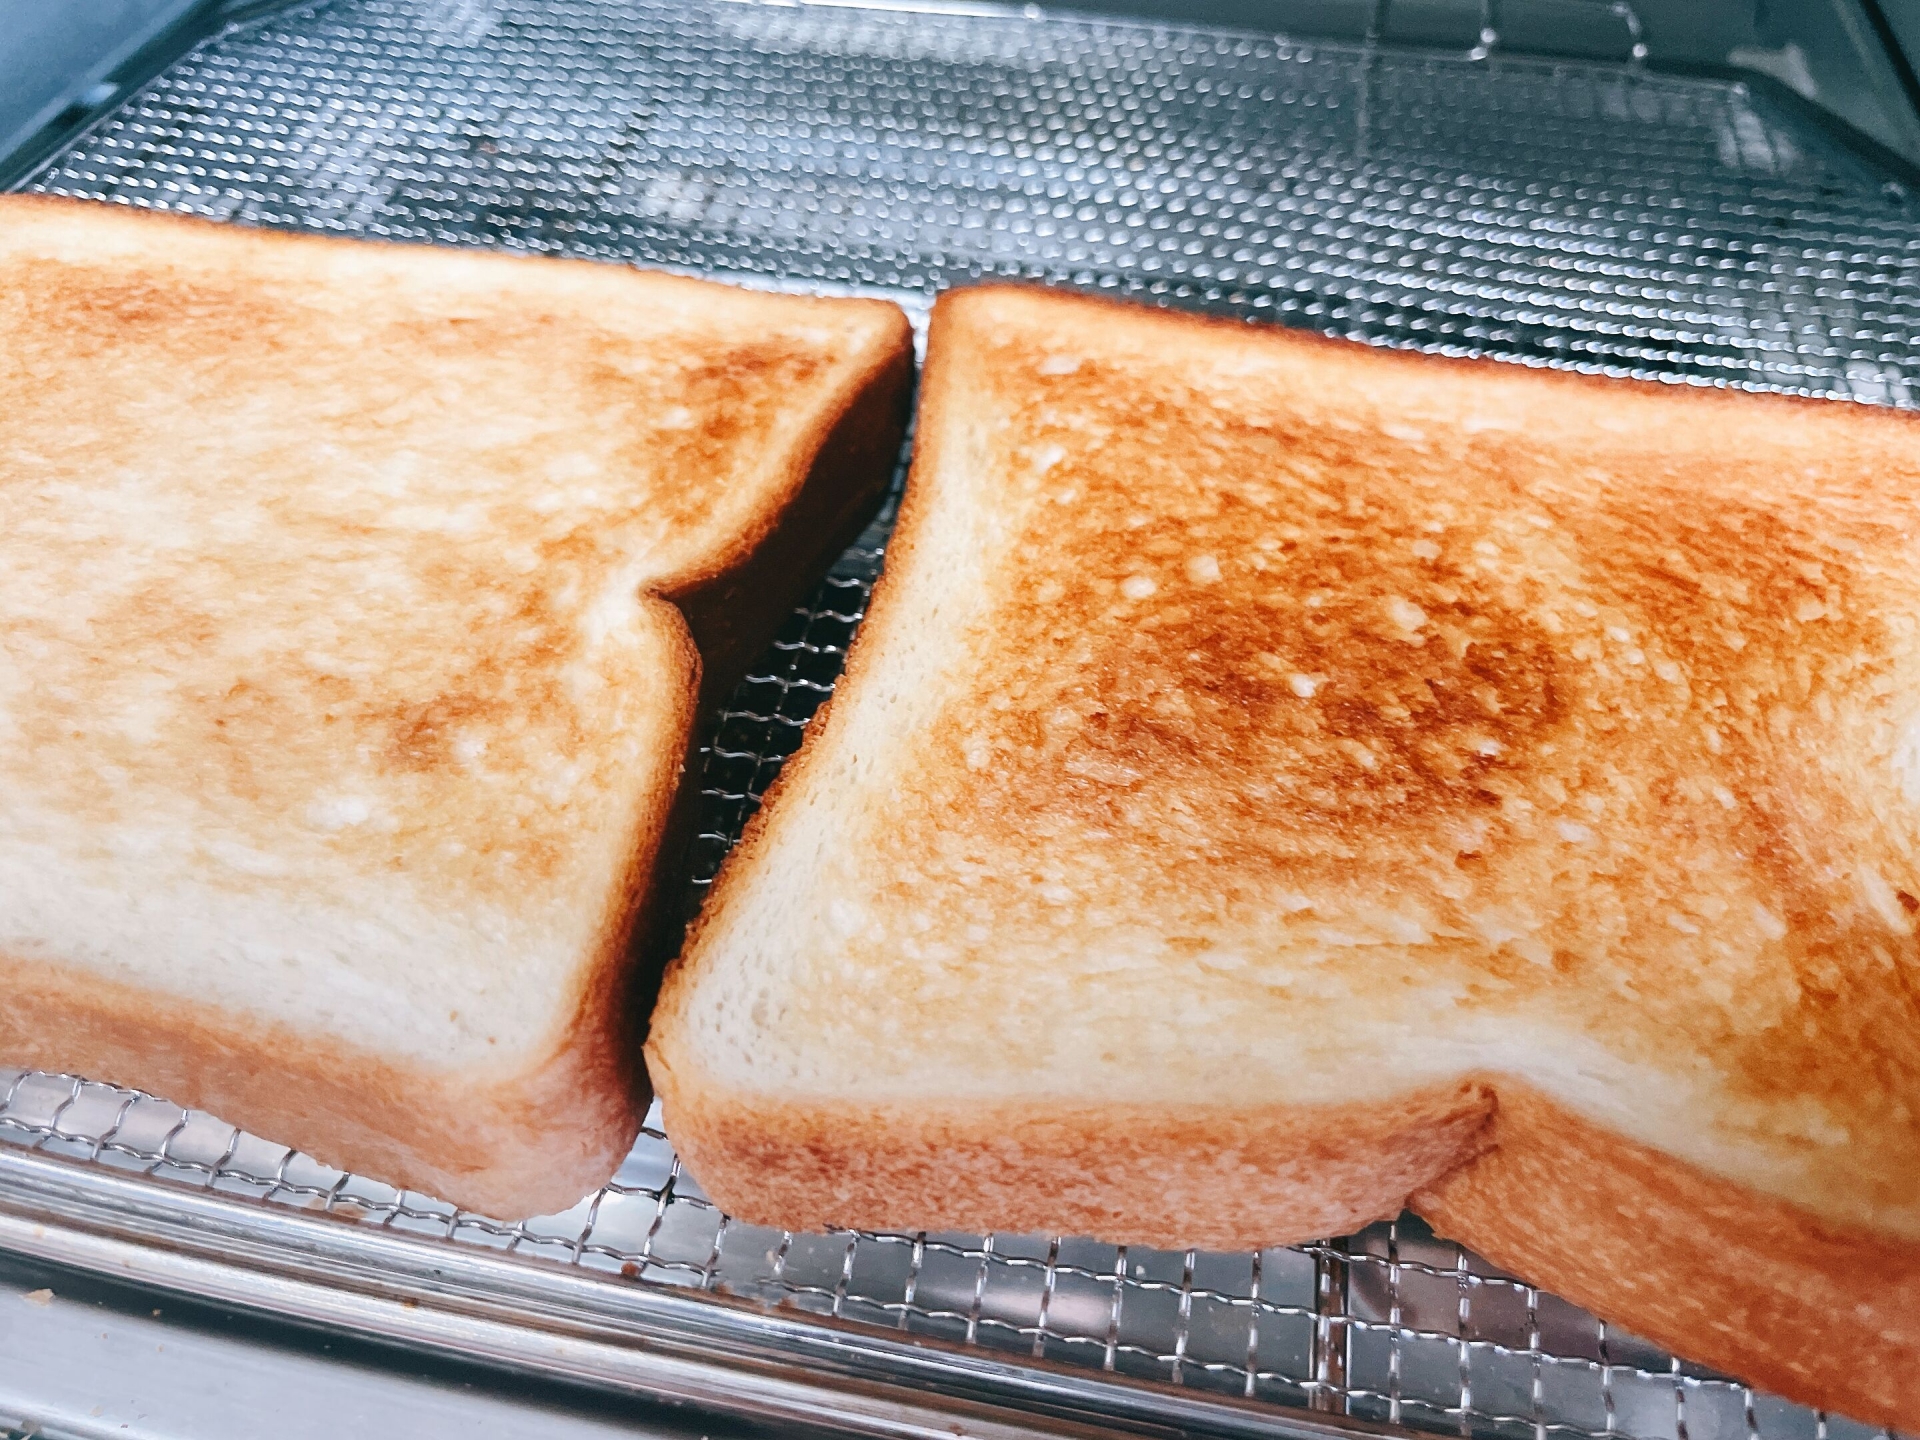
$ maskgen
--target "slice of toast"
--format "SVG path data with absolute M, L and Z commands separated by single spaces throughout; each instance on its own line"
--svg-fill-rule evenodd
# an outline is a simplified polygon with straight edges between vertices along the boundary
M 765 294 L 613 266 L 269 233 L 80 203 L 14 197 L 0 203 L 0 887 L 0 1061 L 136 1085 L 371 1176 L 509 1219 L 564 1207 L 608 1178 L 633 1142 L 646 1101 L 631 1007 L 651 999 L 629 937 L 668 938 L 682 899 L 669 882 L 703 675 L 722 688 L 878 505 L 901 433 L 911 369 L 910 328 L 893 305 Z
M 718 1204 L 771 1226 L 1064 1232 L 1153 1245 L 1243 1248 L 1343 1232 L 1414 1203 L 1450 1236 L 1638 1331 L 1794 1397 L 1884 1422 L 1920 1420 L 1920 420 L 1860 406 L 1643 384 L 1417 356 L 1021 288 L 957 292 L 935 310 L 912 478 L 881 582 L 838 691 L 726 867 L 662 993 L 647 1051 L 673 1139 Z

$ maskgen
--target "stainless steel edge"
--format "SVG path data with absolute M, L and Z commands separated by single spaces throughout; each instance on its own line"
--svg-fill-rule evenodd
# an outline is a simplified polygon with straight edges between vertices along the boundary
M 18 187 L 72 143 L 115 113 L 132 95 L 223 24 L 222 0 L 174 0 L 170 3 L 125 7 L 119 16 L 108 15 L 106 7 L 73 7 L 62 15 L 53 6 L 20 4 L 39 24 L 0 26 L 0 82 L 43 96 L 45 103 L 10 126 L 0 116 L 0 191 Z M 20 102 L 21 95 L 0 96 L 0 109 L 9 101 Z M 0 21 L 5 21 L 9 0 L 0 0 Z
M 658 1399 L 765 1420 L 825 1419 L 852 1434 L 904 1440 L 961 1434 L 985 1440 L 1008 1440 L 1040 1434 L 1087 1434 L 1083 1427 L 1049 1427 L 1003 1422 L 969 1407 L 931 1404 L 813 1384 L 783 1375 L 732 1368 L 621 1343 L 440 1310 L 408 1300 L 381 1297 L 280 1275 L 268 1275 L 194 1256 L 60 1226 L 33 1225 L 12 1215 L 0 1215 L 0 1243 L 53 1261 L 152 1288 L 252 1308 L 379 1340 L 395 1341 L 483 1363 L 597 1386 L 633 1390 Z M 33 1241 L 21 1244 L 20 1229 L 31 1225 Z
M 617 1280 L 182 1186 L 166 1185 L 28 1151 L 0 1151 L 0 1248 L 102 1276 L 468 1360 L 761 1421 L 815 1423 L 891 1440 L 939 1436 L 1079 1436 L 1110 1432 L 1284 1437 L 1288 1440 L 1344 1440 L 1397 1433 L 1361 1422 L 1303 1414 L 915 1338 L 893 1338 L 739 1300 Z

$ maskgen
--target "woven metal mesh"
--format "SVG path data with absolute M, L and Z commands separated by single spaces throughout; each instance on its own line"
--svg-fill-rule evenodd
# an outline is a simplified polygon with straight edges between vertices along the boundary
M 890 294 L 920 317 L 933 290 L 973 275 L 1017 274 L 1296 323 L 1367 339 L 1633 373 L 1912 403 L 1920 376 L 1920 204 L 1805 113 L 1734 83 L 1494 54 L 1477 58 L 1016 14 L 932 14 L 846 7 L 507 0 L 340 0 L 242 28 L 205 44 L 41 174 L 37 188 L 265 224 L 633 260 L 788 285 Z M 1868 1433 L 1693 1369 L 1440 1241 L 1411 1219 L 1324 1244 L 1243 1255 L 1143 1252 L 1060 1238 L 778 1233 L 732 1223 L 712 1206 L 651 1126 L 613 1185 L 564 1215 L 508 1227 L 341 1173 L 163 1101 L 76 1079 L 0 1070 L 0 1138 L 154 1176 L 624 1278 L 761 1297 L 855 1321 L 1421 1428 L 1496 1436 L 1799 1437 Z M 884 515 L 801 609 L 730 703 L 705 759 L 696 898 L 834 679 L 878 568 L 890 518 Z

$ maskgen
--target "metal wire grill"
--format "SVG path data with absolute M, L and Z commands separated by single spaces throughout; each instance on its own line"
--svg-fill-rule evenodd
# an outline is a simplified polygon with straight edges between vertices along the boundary
M 1452 56 L 1052 17 L 636 0 L 336 0 L 214 38 L 42 174 L 37 188 L 256 223 L 634 260 L 791 285 L 890 293 L 921 315 L 932 290 L 972 275 L 1019 274 L 1298 323 L 1378 341 L 1633 373 L 1913 403 L 1920 318 L 1920 208 L 1902 183 L 1788 103 L 1730 82 L 1485 53 Z M 1865 1428 L 1805 1412 L 1684 1364 L 1441 1241 L 1410 1217 L 1329 1243 L 1243 1255 L 1132 1251 L 1060 1237 L 778 1233 L 733 1223 L 709 1203 L 653 1123 L 613 1184 L 565 1214 L 510 1227 L 340 1172 L 162 1100 L 76 1079 L 0 1069 L 0 1139 L 125 1170 L 446 1241 L 548 1258 L 592 1283 L 643 1282 L 755 1297 L 866 1324 L 1416 1428 L 1485 1436 L 1840 1437 Z M 883 516 L 798 613 L 728 706 L 705 761 L 695 900 L 834 680 L 878 567 L 891 516 Z
M 1868 1437 L 1869 1428 L 1802 1410 L 1685 1363 L 1479 1261 L 1408 1216 L 1341 1240 L 1241 1255 L 1146 1251 L 1057 1237 L 778 1232 L 732 1222 L 704 1197 L 653 1118 L 613 1183 L 566 1213 L 510 1226 L 321 1166 L 299 1154 L 145 1095 L 69 1077 L 0 1071 L 0 1137 L 28 1147 L 275 1205 L 324 1212 L 375 1227 L 546 1259 L 608 1281 L 668 1284 L 754 1297 L 845 1320 L 1427 1430 L 1482 1436 L 1781 1437 Z
M 1908 189 L 1768 91 L 1617 66 L 1439 55 L 1079 20 L 918 14 L 859 8 L 624 0 L 364 0 L 327 6 L 212 44 L 125 107 L 38 182 L 44 188 L 264 223 L 544 250 L 914 291 L 980 273 L 1030 274 L 1289 320 L 1367 338 L 1908 402 L 1919 286 Z M 1502 6 L 1515 22 L 1539 5 Z

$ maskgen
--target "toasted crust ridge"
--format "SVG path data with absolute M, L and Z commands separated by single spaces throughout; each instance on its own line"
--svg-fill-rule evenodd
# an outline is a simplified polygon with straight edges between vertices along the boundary
M 1616 1135 L 1522 1086 L 1502 1081 L 1487 1146 L 1478 1158 L 1411 1196 L 1410 1205 L 1438 1230 L 1500 1266 L 1690 1358 L 1809 1407 L 1839 1409 L 1859 1420 L 1891 1427 L 1909 1425 L 1920 1412 L 1920 1246 L 1857 1227 L 1837 1226 Z

